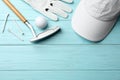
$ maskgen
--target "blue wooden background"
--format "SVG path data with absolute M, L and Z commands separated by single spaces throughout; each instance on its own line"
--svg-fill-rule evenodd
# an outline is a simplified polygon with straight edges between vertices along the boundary
M 8 7 L 0 0 L 0 24 L 1 22 L 0 28 L 1 26 L 0 30 L 1 32 L 3 24 L 2 26 L 5 16 L 5 15 L 8 11 L 11 14 L 8 21 L 4 35 L 0 32 L 0 80 L 120 80 L 120 21 L 119 19 L 117 23 L 113 30 L 107 38 L 103 41 L 99 43 L 93 43 L 83 39 L 75 34 L 71 27 L 71 20 L 72 14 L 69 15 L 71 16 L 67 19 L 60 18 L 60 22 L 55 22 L 48 19 L 49 23 L 49 28 L 51 28 L 57 25 L 59 25 L 62 29 L 59 33 L 51 37 L 50 38 L 40 42 L 37 44 L 33 44 L 29 42 L 29 39 L 33 37 L 32 36 L 28 28 L 16 17 L 12 11 L 10 11 Z M 41 15 L 23 2 L 22 0 L 10 0 L 20 11 L 30 22 L 33 26 L 35 26 L 34 21 L 36 17 Z M 15 37 L 9 33 L 8 33 L 7 29 L 9 28 L 12 29 L 15 33 L 22 37 L 25 41 L 24 42 L 20 41 Z M 24 36 L 21 35 L 16 27 L 13 23 L 13 19 L 12 17 L 16 18 L 15 19 L 21 27 L 25 34 Z M 74 4 L 70 4 L 74 11 L 76 7 L 80 1 L 81 0 L 74 0 Z M 42 30 L 39 30 L 37 27 L 33 27 L 36 29 L 37 33 L 42 32 Z

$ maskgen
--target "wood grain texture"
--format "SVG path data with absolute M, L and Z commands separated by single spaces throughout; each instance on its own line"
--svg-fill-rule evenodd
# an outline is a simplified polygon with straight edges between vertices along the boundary
M 95 79 L 100 80 L 119 80 L 120 78 L 119 76 L 120 72 L 118 71 L 2 71 L 0 72 L 1 76 L 0 76 L 2 80 L 42 80 L 40 79 L 45 80 L 62 80 L 60 79 L 65 80 L 97 80 Z
M 71 13 L 69 18 L 67 19 L 59 18 L 61 19 L 57 22 L 52 21 L 48 19 L 49 25 L 48 29 L 49 28 L 51 28 L 57 25 L 61 27 L 62 30 L 55 35 L 48 38 L 36 44 L 30 43 L 29 41 L 32 36 L 28 28 L 15 16 L 13 12 L 9 10 L 5 4 L 0 0 L 0 5 L 3 7 L 0 7 L 0 24 L 1 22 L 0 28 L 1 26 L 0 31 L 1 31 L 3 25 L 2 24 L 4 20 L 5 14 L 7 11 L 11 14 L 8 21 L 5 32 L 4 34 L 0 34 L 0 80 L 120 80 L 120 34 L 119 36 L 120 28 L 120 21 L 119 19 L 117 23 L 108 37 L 107 37 L 101 42 L 97 43 L 93 43 L 86 40 L 75 34 L 75 33 L 72 29 L 71 23 L 71 19 L 73 14 Z M 41 16 L 42 15 L 35 11 L 21 0 L 10 0 L 30 22 L 34 27 L 37 33 L 39 33 L 43 31 L 44 30 L 40 30 L 36 27 L 35 26 L 34 21 L 37 16 Z M 24 39 L 24 42 L 19 41 L 17 38 L 10 34 L 7 30 L 8 28 L 12 29 L 15 33 Z M 17 22 L 21 27 L 25 34 L 26 35 L 22 36 L 13 21 L 13 16 Z M 74 11 L 80 0 L 74 0 L 74 4 L 70 4 Z
M 24 46 L 0 46 L 1 50 L 0 51 L 0 70 L 54 70 L 79 70 L 86 69 L 84 70 L 90 69 L 110 70 L 110 69 L 115 70 L 113 69 L 118 70 L 120 69 L 120 65 L 118 64 L 120 61 L 120 56 L 119 52 L 120 46 L 116 45 L 86 45 L 88 46 L 84 45 L 42 45 L 35 46 L 25 45 L 27 46 L 22 45 Z M 111 48 L 115 47 L 114 48 L 114 49 Z M 6 47 L 6 51 L 5 49 Z M 104 54 L 103 52 L 104 50 Z M 110 50 L 111 49 L 113 50 Z

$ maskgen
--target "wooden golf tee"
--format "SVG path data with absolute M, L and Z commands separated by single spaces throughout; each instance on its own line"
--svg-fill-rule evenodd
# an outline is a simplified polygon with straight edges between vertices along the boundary
M 18 16 L 23 23 L 26 23 L 27 21 L 23 15 L 13 6 L 9 0 L 3 0 L 6 5 Z

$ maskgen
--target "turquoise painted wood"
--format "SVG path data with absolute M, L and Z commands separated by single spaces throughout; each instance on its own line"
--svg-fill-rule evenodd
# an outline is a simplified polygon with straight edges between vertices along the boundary
M 0 80 L 120 80 L 120 34 L 119 36 L 120 30 L 120 20 L 119 20 L 110 34 L 106 39 L 99 43 L 93 43 L 86 40 L 75 34 L 75 33 L 72 29 L 71 23 L 71 19 L 73 14 L 71 13 L 69 18 L 67 19 L 60 18 L 59 22 L 55 22 L 48 19 L 49 24 L 49 28 L 51 28 L 55 26 L 59 26 L 63 29 L 60 32 L 55 35 L 36 44 L 30 43 L 29 41 L 32 36 L 28 28 L 16 17 L 12 11 L 10 11 L 8 7 L 0 0 L 0 24 L 1 22 L 0 28 L 1 26 L 0 31 L 1 31 L 3 25 L 2 24 L 4 20 L 5 13 L 8 12 L 11 14 L 8 21 L 4 35 L 0 33 Z M 36 26 L 35 28 L 34 20 L 37 16 L 41 16 L 42 15 L 35 11 L 21 0 L 10 0 L 20 11 L 30 22 L 34 27 L 37 33 L 39 33 L 43 31 L 44 30 L 39 30 Z M 12 30 L 24 39 L 24 42 L 20 41 L 12 35 L 7 31 L 8 28 L 12 29 Z M 18 23 L 21 27 L 25 34 L 26 35 L 22 36 L 17 28 L 13 23 L 13 16 Z M 80 0 L 74 0 L 74 4 L 70 4 L 74 11 Z
M 108 80 L 118 80 L 120 79 L 120 75 L 119 77 L 120 72 L 118 71 L 2 71 L 0 72 L 1 76 L 1 79 L 4 80 L 27 80 L 25 79 L 30 80 L 42 80 L 40 79 L 45 80 L 62 80 L 60 79 L 65 80 L 94 80 L 98 79 L 96 80 L 102 80 L 100 79 L 105 80 L 103 79 Z M 7 74 L 7 78 L 6 76 Z
M 107 70 L 111 69 L 112 70 L 116 70 L 120 69 L 120 65 L 117 64 L 120 62 L 119 56 L 120 56 L 119 52 L 120 46 L 118 45 L 81 45 L 33 45 L 23 45 L 19 46 L 15 45 L 13 46 L 9 45 L 11 46 L 4 46 L 0 47 L 1 49 L 1 53 L 5 53 L 4 54 L 0 54 L 0 56 L 2 56 L 0 60 L 0 70 L 71 70 L 84 70 L 91 69 L 95 70 L 97 69 Z M 105 49 L 105 51 L 103 54 L 103 50 Z M 3 50 L 6 48 L 8 50 Z M 96 53 L 94 52 L 97 51 Z M 111 49 L 113 50 L 110 50 Z

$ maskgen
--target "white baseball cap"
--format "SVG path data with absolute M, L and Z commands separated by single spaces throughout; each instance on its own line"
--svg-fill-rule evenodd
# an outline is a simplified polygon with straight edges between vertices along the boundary
M 120 0 L 81 0 L 76 10 L 74 16 L 73 14 L 72 22 L 72 26 L 76 33 L 77 33 L 81 36 L 91 41 L 100 41 L 104 39 L 112 29 L 115 24 L 118 17 L 120 13 Z

